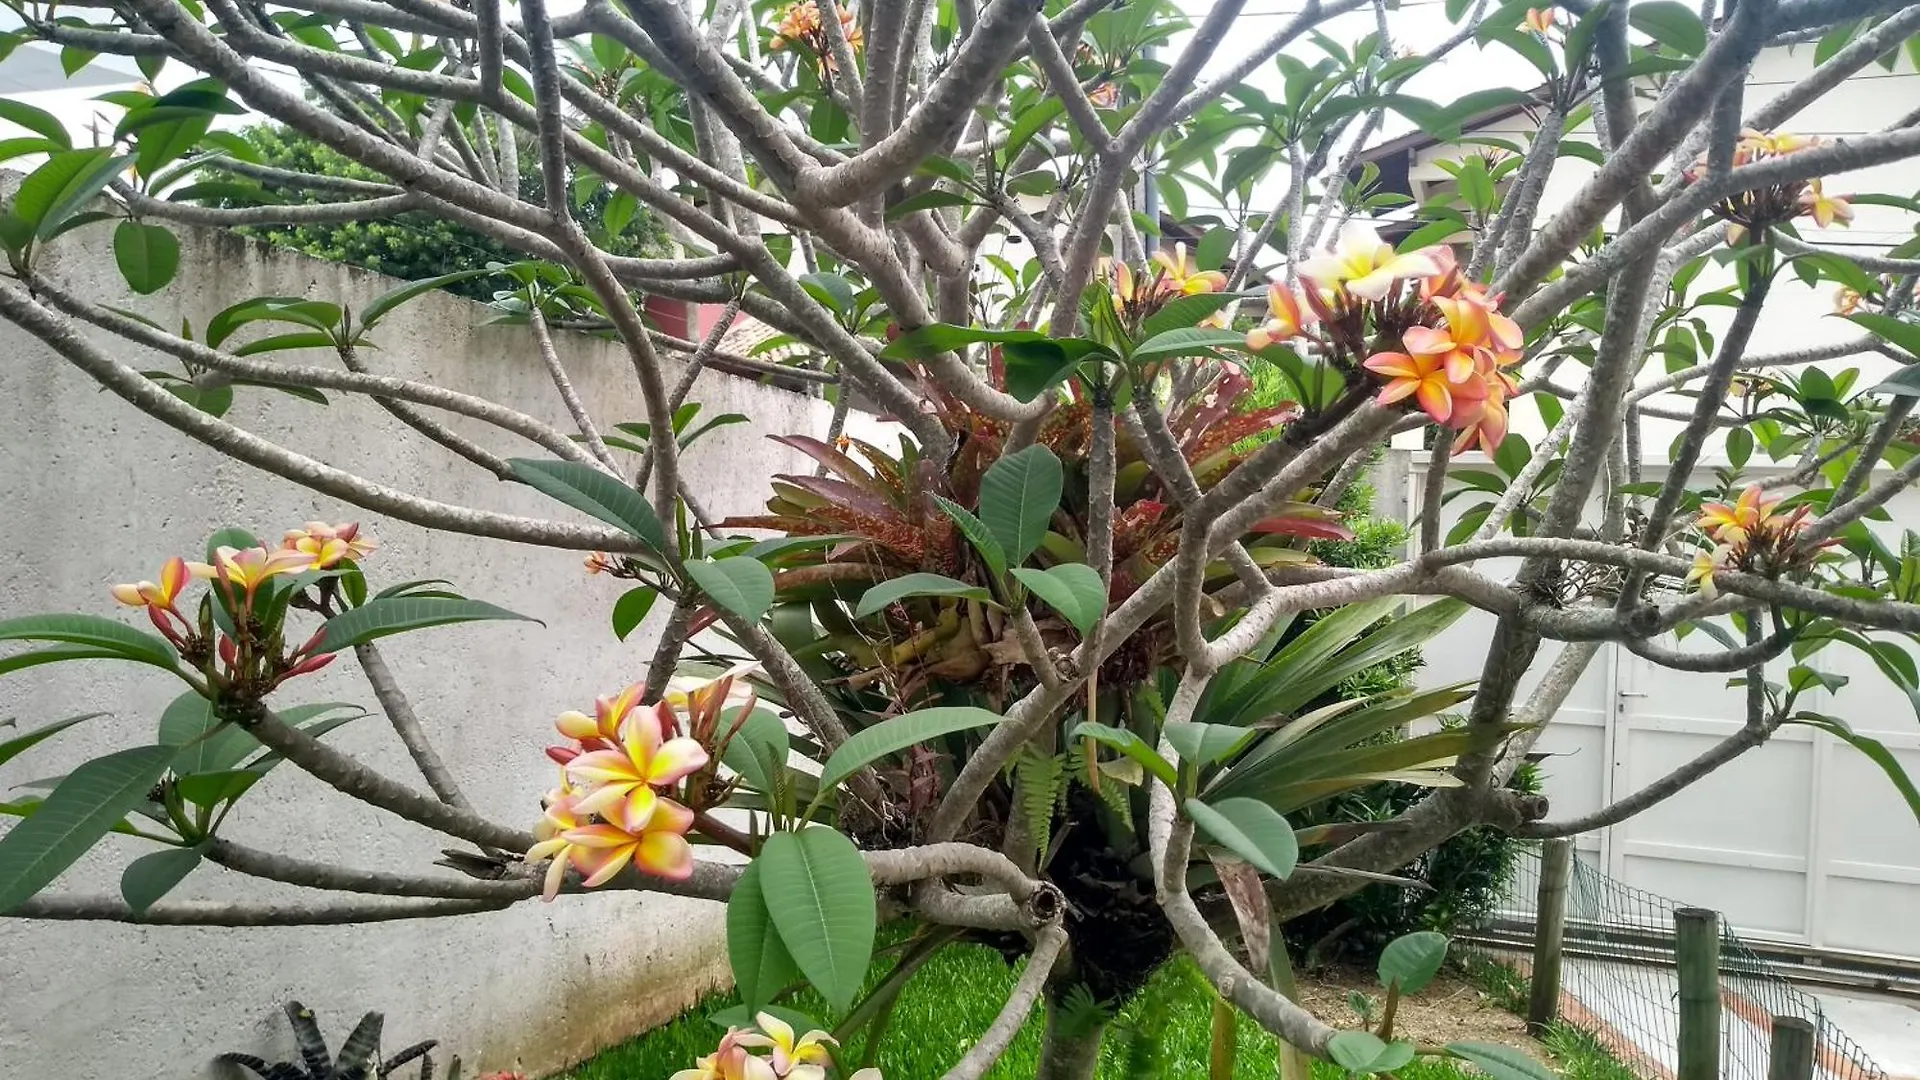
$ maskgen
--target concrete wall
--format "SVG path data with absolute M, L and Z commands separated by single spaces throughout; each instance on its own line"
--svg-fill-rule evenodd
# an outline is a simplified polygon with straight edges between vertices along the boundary
M 315 1009 L 336 1045 L 364 1010 L 385 1011 L 390 1049 L 430 1037 L 484 1069 L 555 1070 L 671 1015 L 726 975 L 719 904 L 627 894 L 574 897 L 459 918 L 338 928 L 202 929 L 0 920 L 0 1078 L 183 1080 L 214 1075 L 213 1054 L 234 1049 L 278 1060 L 295 1056 L 278 1006 L 293 997 Z M 485 815 L 531 824 L 554 773 L 540 750 L 553 740 L 552 717 L 641 678 L 653 647 L 650 629 L 619 644 L 607 625 L 623 583 L 582 573 L 581 555 L 436 533 L 366 513 L 226 459 L 130 408 L 12 325 L 0 323 L 0 564 L 7 568 L 0 617 L 65 610 L 115 615 L 109 585 L 152 576 L 170 554 L 196 556 L 212 529 L 239 524 L 266 538 L 309 518 L 363 521 L 382 545 L 365 567 L 373 585 L 433 577 L 547 623 L 471 623 L 389 640 L 383 647 L 457 778 Z M 573 513 L 529 489 L 502 483 L 406 430 L 369 402 L 339 395 L 325 408 L 260 388 L 240 388 L 229 420 L 292 448 L 418 495 L 499 511 L 567 518 Z M 228 234 L 184 234 L 181 278 L 156 297 L 131 297 L 114 269 L 106 234 L 97 227 L 60 241 L 50 268 L 85 296 L 196 329 L 225 304 L 254 295 L 300 295 L 360 305 L 394 283 L 373 275 L 258 247 Z M 522 327 L 483 326 L 487 308 L 437 293 L 404 308 L 379 327 L 370 365 L 507 402 L 565 428 L 567 420 Z M 84 711 L 112 710 L 0 768 L 0 792 L 115 749 L 152 741 L 158 715 L 180 686 L 155 670 L 91 661 L 35 669 L 0 680 L 0 714 L 26 727 Z M 286 766 L 244 798 L 222 831 L 237 842 L 353 865 L 424 873 L 448 839 L 357 804 Z M 687 471 L 704 504 L 717 514 L 752 510 L 764 500 L 769 475 L 810 465 L 764 436 L 826 429 L 825 402 L 710 374 L 693 395 L 711 412 L 744 412 L 755 422 L 711 433 L 688 457 Z M 571 376 L 604 423 L 643 417 L 635 379 L 624 354 L 607 342 L 576 334 L 560 341 Z M 328 738 L 389 776 L 420 783 L 400 743 L 377 712 Z M 58 892 L 118 895 L 119 869 L 149 846 L 114 837 L 56 882 Z M 322 899 L 203 865 L 174 893 L 174 899 Z M 375 702 L 350 657 L 290 685 L 278 702 Z M 504 456 L 550 456 L 535 446 L 482 425 L 454 425 Z M 120 355 L 141 369 L 175 366 L 122 349 Z M 311 364 L 336 362 L 326 353 L 280 354 Z

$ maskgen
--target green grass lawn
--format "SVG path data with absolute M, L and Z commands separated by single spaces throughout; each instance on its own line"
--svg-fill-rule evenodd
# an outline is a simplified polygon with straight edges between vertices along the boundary
M 994 951 L 978 944 L 947 946 L 916 974 L 901 995 L 875 1061 L 888 1080 L 935 1080 L 951 1067 L 993 1019 L 1018 973 Z M 1186 1080 L 1206 1076 L 1210 1043 L 1211 993 L 1188 961 L 1169 964 L 1114 1020 L 1103 1050 L 1099 1080 Z M 714 995 L 666 1025 L 607 1050 L 564 1075 L 573 1080 L 663 1080 L 712 1050 L 723 1030 L 708 1017 L 739 1003 L 735 995 Z M 1238 1020 L 1236 1077 L 1270 1079 L 1278 1075 L 1274 1039 L 1242 1014 Z M 1042 1024 L 1038 1008 L 988 1080 L 1029 1080 L 1035 1074 Z M 1448 1062 L 1419 1061 L 1396 1072 L 1399 1080 L 1459 1080 L 1468 1073 Z M 809 992 L 792 1001 L 790 1006 L 815 1017 L 828 1018 L 823 1003 Z M 1314 1080 L 1337 1080 L 1345 1074 L 1335 1066 L 1317 1062 Z M 856 1039 L 848 1054 L 856 1057 L 863 1049 Z

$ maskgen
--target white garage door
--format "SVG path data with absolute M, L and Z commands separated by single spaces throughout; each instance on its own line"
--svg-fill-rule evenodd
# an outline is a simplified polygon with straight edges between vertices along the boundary
M 1878 767 L 1834 736 L 1790 725 L 1771 740 L 1665 802 L 1626 822 L 1579 838 L 1578 850 L 1618 880 L 1677 900 L 1719 910 L 1742 935 L 1830 950 L 1920 961 L 1920 824 Z M 1550 755 L 1541 767 L 1555 820 L 1594 810 L 1647 785 L 1738 730 L 1743 722 L 1744 690 L 1726 687 L 1728 676 L 1673 672 L 1610 645 L 1603 649 L 1536 747 Z M 1807 708 L 1841 717 L 1857 731 L 1882 741 L 1910 774 L 1920 778 L 1920 721 L 1911 702 L 1855 651 L 1831 646 L 1813 657 L 1815 667 L 1853 679 L 1837 695 L 1802 698 Z M 1422 680 L 1433 685 L 1471 676 L 1479 670 L 1494 620 L 1473 611 L 1428 648 Z M 1920 531 L 1920 493 L 1909 491 L 1889 507 L 1894 523 L 1880 525 L 1896 536 L 1902 524 Z M 1415 458 L 1407 480 L 1407 503 L 1416 515 L 1424 464 Z M 1558 648 L 1548 642 L 1522 690 L 1523 698 Z M 1517 565 L 1505 560 L 1480 567 L 1503 578 Z M 1714 648 L 1702 635 L 1692 635 L 1684 648 Z

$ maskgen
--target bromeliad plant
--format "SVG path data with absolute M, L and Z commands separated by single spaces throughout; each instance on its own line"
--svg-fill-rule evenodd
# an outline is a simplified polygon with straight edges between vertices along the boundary
M 1920 807 L 1892 752 L 1808 703 L 1842 685 L 1816 658 L 1831 644 L 1858 650 L 1919 706 L 1920 538 L 1877 532 L 1884 507 L 1920 475 L 1910 412 L 1920 389 L 1913 240 L 1870 255 L 1805 242 L 1798 230 L 1881 215 L 1901 233 L 1920 202 L 1851 190 L 1846 171 L 1920 157 L 1910 126 L 1821 144 L 1776 133 L 1792 114 L 1920 29 L 1904 3 L 1744 0 L 1711 26 L 1677 3 L 1444 5 L 1455 34 L 1403 41 L 1389 4 L 1314 3 L 1231 63 L 1209 63 L 1245 6 L 1226 0 L 1191 18 L 1170 2 L 610 2 L 554 16 L 540 0 L 500 5 L 119 0 L 73 12 L 25 4 L 0 48 L 42 39 L 76 62 L 105 51 L 194 69 L 178 88 L 113 91 L 87 145 L 28 103 L 0 102 L 0 155 L 42 155 L 0 218 L 0 316 L 140 413 L 245 463 L 415 526 L 574 552 L 625 589 L 611 611 L 616 636 L 649 635 L 653 655 L 567 696 L 631 687 L 561 719 L 553 790 L 502 825 L 456 784 L 377 646 L 381 635 L 512 614 L 419 581 L 368 591 L 364 534 L 312 525 L 280 544 L 216 536 L 200 593 L 184 560 L 117 592 L 154 630 L 90 614 L 0 619 L 1 675 L 73 659 L 122 659 L 166 670 L 186 684 L 155 737 L 76 766 L 0 837 L 0 914 L 229 925 L 442 916 L 597 890 L 655 890 L 725 901 L 730 961 L 748 1006 L 830 1044 L 745 1016 L 696 1075 L 812 1076 L 873 1059 L 892 997 L 932 951 L 966 936 L 1027 959 L 1003 1012 L 946 1075 L 979 1080 L 1044 1000 L 1047 1077 L 1090 1076 L 1108 1008 L 1178 949 L 1238 1008 L 1302 1053 L 1381 1073 L 1418 1054 L 1391 1031 L 1393 980 L 1367 1032 L 1340 1031 L 1294 1002 L 1276 926 L 1405 869 L 1465 828 L 1550 837 L 1616 825 L 1798 722 L 1860 747 Z M 1657 785 L 1563 822 L 1505 783 L 1605 642 L 1670 668 L 1740 674 L 1750 715 L 1731 741 Z M 529 260 L 401 286 L 357 307 L 313 297 L 243 298 L 196 325 L 170 292 L 189 260 L 171 223 L 270 225 L 431 214 L 481 232 Z M 449 505 L 321 464 L 245 429 L 231 405 L 241 387 L 283 390 L 300 409 L 360 396 L 487 475 L 546 494 L 568 522 Z M 359 871 L 233 844 L 221 831 L 236 800 L 283 759 L 350 797 L 473 846 L 444 855 L 449 874 Z M 498 334 L 516 334 L 565 411 L 373 372 L 369 359 L 418 295 L 497 274 Z M 697 376 L 715 366 L 830 394 L 821 430 L 787 434 L 765 513 L 709 513 L 695 439 L 739 417 L 698 413 Z M 1312 547 L 1345 535 L 1334 506 L 1397 432 L 1433 437 L 1415 550 L 1363 569 L 1320 564 Z M 374 771 L 315 736 L 349 710 L 285 700 L 349 649 L 432 794 Z M 1394 113 L 1441 142 L 1452 189 L 1407 210 L 1413 233 L 1390 244 L 1368 219 L 1413 200 L 1353 152 Z M 1366 673 L 1405 657 L 1471 606 L 1494 619 L 1483 663 L 1451 686 L 1387 687 Z M 252 109 L 394 182 L 267 168 L 214 120 Z M 1790 353 L 1751 349 L 1768 297 L 1796 285 L 1842 293 L 1846 337 Z M 607 335 L 629 362 L 642 409 L 613 425 L 571 379 L 555 337 L 574 328 Z M 1838 19 L 1817 73 L 1768 103 L 1726 96 L 1766 45 Z M 353 894 L 296 904 L 158 901 L 203 859 L 244 874 Z M 1512 51 L 1541 81 L 1427 102 L 1409 81 L 1451 52 Z M 116 830 L 161 845 L 129 866 L 120 900 L 41 892 L 98 839 Z M 113 308 L 79 289 L 64 250 L 103 232 L 133 299 Z M 1380 783 L 1415 792 L 1390 822 L 1327 820 L 1327 799 Z M 674 298 L 716 307 L 702 342 L 649 325 L 642 308 Z M 670 225 L 673 252 L 633 258 L 622 234 L 641 209 Z M 881 917 L 913 922 L 899 962 L 867 987 Z M 1648 476 L 1647 420 L 1679 422 L 1663 475 Z M 774 1010 L 805 982 L 835 1015 L 796 1023 Z M 1489 111 L 1528 118 L 1524 142 L 1465 131 Z M 1860 353 L 1894 361 L 1884 382 L 1820 364 Z M 1506 1080 L 1543 1075 L 1539 1065 L 1451 1050 Z M 0 742 L 5 762 L 77 719 Z M 747 317 L 762 344 L 740 356 L 720 344 Z M 341 412 L 328 436 L 373 438 L 362 414 Z M 883 435 L 846 415 L 857 401 L 896 425 Z M 262 79 L 263 65 L 310 80 L 313 96 Z M 538 459 L 500 453 L 497 432 L 537 444 Z M 519 147 L 538 147 L 539 179 L 521 188 Z

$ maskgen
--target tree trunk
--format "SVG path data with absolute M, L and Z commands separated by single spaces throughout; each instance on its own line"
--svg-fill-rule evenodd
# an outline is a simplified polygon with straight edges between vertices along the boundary
M 1088 1027 L 1082 1017 L 1065 1017 L 1050 993 L 1047 998 L 1046 1023 L 1036 1080 L 1093 1080 L 1097 1069 L 1106 1024 L 1102 1023 Z

